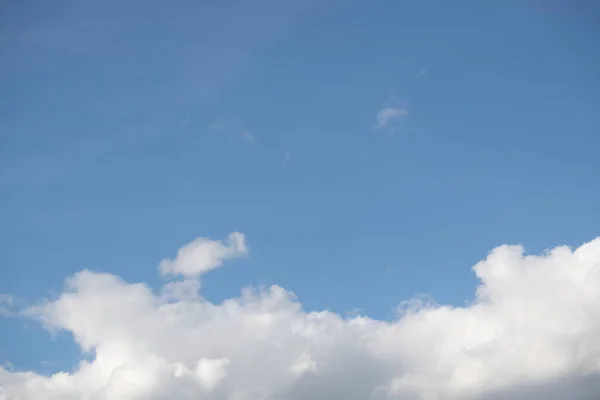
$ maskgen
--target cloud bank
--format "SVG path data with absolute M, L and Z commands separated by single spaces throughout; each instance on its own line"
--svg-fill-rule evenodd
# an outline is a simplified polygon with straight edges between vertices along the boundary
M 161 262 L 162 273 L 184 275 L 184 280 L 171 282 L 156 292 L 141 283 L 128 283 L 111 274 L 83 271 L 68 278 L 63 293 L 56 299 L 38 304 L 24 312 L 49 328 L 69 331 L 87 357 L 72 371 L 45 376 L 32 372 L 14 372 L 0 367 L 0 400 L 94 400 L 225 399 L 230 400 L 429 399 L 600 399 L 600 241 L 600 237 L 576 249 L 561 246 L 540 255 L 526 255 L 520 246 L 500 246 L 472 268 L 480 281 L 472 303 L 462 308 L 413 300 L 403 304 L 395 321 L 376 320 L 360 316 L 345 318 L 327 311 L 305 311 L 293 294 L 276 285 L 264 291 L 245 289 L 240 296 L 214 305 L 200 296 L 198 276 L 230 259 L 247 253 L 244 236 L 234 232 L 224 243 L 201 238 L 181 248 L 175 259 Z M 189 290 L 173 291 L 173 285 L 185 286 Z

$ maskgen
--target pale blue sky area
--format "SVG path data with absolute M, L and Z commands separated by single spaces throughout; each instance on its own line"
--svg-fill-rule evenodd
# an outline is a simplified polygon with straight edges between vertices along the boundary
M 477 282 L 470 268 L 496 245 L 521 242 L 532 253 L 561 244 L 578 245 L 599 235 L 600 213 L 600 3 L 593 1 L 266 1 L 35 1 L 4 2 L 0 9 L 0 290 L 25 305 L 59 292 L 66 276 L 84 268 L 115 273 L 126 279 L 159 287 L 158 262 L 198 235 L 219 239 L 236 230 L 246 233 L 251 255 L 208 274 L 203 281 L 205 295 L 215 302 L 238 294 L 242 286 L 278 284 L 295 292 L 306 309 L 329 309 L 341 313 L 356 311 L 378 318 L 393 318 L 396 305 L 414 295 L 427 292 L 439 302 L 460 305 L 472 298 Z M 33 322 L 10 318 L 0 320 L 0 363 L 9 359 L 19 367 L 44 371 L 70 367 L 77 353 L 68 336 L 59 333 L 54 340 Z

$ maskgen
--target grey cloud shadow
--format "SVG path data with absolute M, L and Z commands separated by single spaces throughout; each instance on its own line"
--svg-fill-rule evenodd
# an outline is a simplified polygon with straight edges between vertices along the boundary
M 600 399 L 600 372 L 582 377 L 572 376 L 560 379 L 543 382 L 527 383 L 508 389 L 491 392 L 480 397 L 481 400 L 527 400 L 536 399 L 559 400 L 595 400 Z

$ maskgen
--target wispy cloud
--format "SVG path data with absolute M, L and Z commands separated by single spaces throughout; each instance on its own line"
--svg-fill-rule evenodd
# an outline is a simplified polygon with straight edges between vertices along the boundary
M 218 120 L 213 122 L 208 125 L 208 131 L 214 134 L 229 135 L 243 140 L 247 142 L 254 142 L 256 139 L 254 135 L 250 130 L 246 128 L 242 122 L 236 119 L 226 119 L 222 120 Z
M 224 133 L 228 132 L 226 125 L 221 122 L 211 122 L 213 123 L 209 124 L 208 129 L 211 133 Z
M 425 67 L 422 68 L 418 71 L 416 75 L 417 77 L 421 77 L 425 76 L 428 72 L 428 69 Z
M 408 114 L 408 110 L 406 108 L 402 107 L 385 106 L 384 108 L 379 111 L 376 117 L 376 129 L 382 129 L 388 127 L 393 121 L 406 116 Z
M 190 119 L 189 118 L 185 118 L 182 122 L 181 124 L 181 128 L 184 132 L 187 129 L 190 123 Z
M 86 110 L 99 109 L 118 113 L 123 108 L 131 109 L 133 103 L 151 115 L 157 107 L 163 110 L 165 103 L 186 107 L 201 104 L 218 104 L 227 93 L 237 90 L 254 55 L 268 47 L 296 24 L 298 14 L 321 6 L 315 0 L 292 0 L 277 3 L 271 0 L 237 1 L 191 4 L 174 7 L 155 1 L 144 2 L 132 1 L 141 6 L 115 7 L 111 1 L 93 6 L 73 1 L 61 8 L 61 12 L 51 13 L 40 19 L 32 18 L 23 23 L 3 26 L 2 38 L 2 70 L 9 80 L 16 79 L 26 70 L 31 74 L 43 73 L 48 67 L 63 71 L 72 77 L 74 87 L 83 87 L 90 82 L 77 83 L 80 75 L 67 72 L 74 67 L 69 61 L 81 57 L 91 62 L 83 76 L 93 76 L 92 82 L 109 81 L 116 84 L 103 87 L 100 99 L 96 90 L 82 90 L 78 97 L 85 99 Z M 161 32 L 161 40 L 149 44 L 147 32 Z M 161 48 L 162 57 L 153 57 L 157 45 Z M 144 76 L 144 89 L 140 90 L 138 85 L 140 76 Z M 96 68 L 92 65 L 110 65 L 110 68 Z M 161 74 L 162 70 L 169 70 L 170 74 Z
M 240 133 L 243 139 L 249 142 L 253 142 L 255 139 L 253 134 L 249 131 L 244 129 Z
M 14 302 L 13 297 L 7 294 L 1 294 L 0 292 L 0 316 L 8 316 L 12 314 L 13 312 Z
M 388 103 L 377 113 L 376 118 L 375 130 L 385 130 L 394 129 L 397 122 L 402 119 L 408 115 L 408 109 L 406 105 L 402 104 L 396 104 Z

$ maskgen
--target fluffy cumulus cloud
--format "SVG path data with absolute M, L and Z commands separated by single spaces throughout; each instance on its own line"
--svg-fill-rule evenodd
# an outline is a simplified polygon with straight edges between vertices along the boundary
M 241 257 L 246 255 L 248 251 L 245 241 L 245 237 L 242 233 L 234 232 L 229 235 L 224 241 L 211 240 L 211 239 L 202 237 L 198 238 L 179 249 L 175 260 L 167 259 L 162 260 L 160 264 L 160 270 L 163 275 L 181 275 L 187 277 L 200 276 L 208 271 L 221 266 L 225 260 Z
M 525 255 L 520 246 L 500 246 L 472 268 L 480 281 L 471 305 L 459 307 L 416 301 L 405 302 L 395 321 L 381 321 L 360 316 L 345 318 L 327 311 L 304 311 L 293 294 L 277 286 L 261 291 L 246 288 L 240 296 L 215 305 L 202 298 L 196 277 L 227 259 L 247 253 L 243 235 L 234 233 L 224 243 L 200 239 L 182 248 L 175 260 L 162 262 L 162 271 L 185 276 L 155 292 L 142 283 L 129 283 L 111 274 L 83 271 L 67 279 L 65 290 L 57 298 L 24 311 L 28 316 L 40 320 L 47 328 L 69 330 L 86 356 L 73 371 L 46 376 L 31 372 L 16 372 L 0 368 L 0 399 L 5 400 L 131 400 L 188 399 L 225 400 L 508 399 L 600 399 L 600 238 L 574 249 L 559 247 L 538 256 Z

